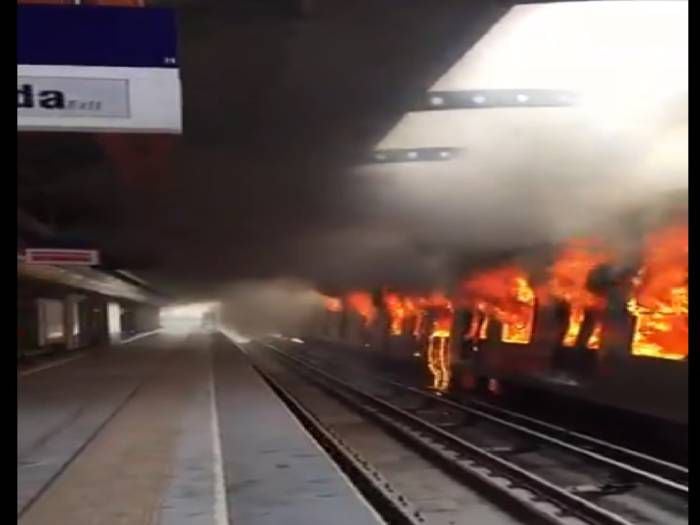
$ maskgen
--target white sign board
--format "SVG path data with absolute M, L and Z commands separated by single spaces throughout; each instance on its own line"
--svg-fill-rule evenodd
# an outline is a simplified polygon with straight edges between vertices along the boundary
M 96 131 L 170 133 L 180 133 L 182 129 L 181 114 L 181 95 L 178 69 L 161 69 L 118 67 L 18 65 L 17 84 L 17 130 L 36 131 Z

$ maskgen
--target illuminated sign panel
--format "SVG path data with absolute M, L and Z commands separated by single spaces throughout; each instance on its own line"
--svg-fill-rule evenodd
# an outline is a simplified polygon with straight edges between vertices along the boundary
M 54 249 L 27 249 L 25 252 L 24 261 L 28 264 L 68 265 L 89 266 L 99 265 L 99 252 L 92 250 Z

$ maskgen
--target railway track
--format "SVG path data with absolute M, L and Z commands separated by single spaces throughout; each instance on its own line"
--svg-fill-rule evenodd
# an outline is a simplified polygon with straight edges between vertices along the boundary
M 641 452 L 523 414 L 477 399 L 457 402 L 440 393 L 419 388 L 373 374 L 371 380 L 396 390 L 397 395 L 410 395 L 422 398 L 437 409 L 441 408 L 462 413 L 518 433 L 546 444 L 578 455 L 612 470 L 623 480 L 649 483 L 684 497 L 688 497 L 688 468 L 678 464 L 660 459 Z M 337 363 L 320 358 L 315 354 L 304 354 L 317 364 L 341 369 L 348 369 L 346 362 L 339 368 Z M 367 374 L 367 370 L 362 370 L 362 374 Z
M 375 420 L 394 435 L 429 457 L 452 475 L 470 486 L 475 486 L 500 506 L 526 518 L 526 523 L 575 524 L 687 523 L 687 469 L 599 440 L 483 403 L 480 407 L 462 405 L 444 397 L 389 380 L 365 375 L 358 380 L 352 369 L 332 362 L 298 356 L 264 342 L 260 347 L 300 375 L 353 409 Z
M 464 410 L 476 409 L 488 415 L 495 416 L 505 423 L 510 423 L 522 428 L 524 432 L 543 434 L 547 441 L 554 444 L 561 443 L 565 449 L 577 451 L 581 454 L 633 476 L 676 492 L 686 497 L 688 496 L 688 468 L 678 464 L 671 462 L 579 432 L 526 415 L 515 412 L 481 400 L 471 400 Z

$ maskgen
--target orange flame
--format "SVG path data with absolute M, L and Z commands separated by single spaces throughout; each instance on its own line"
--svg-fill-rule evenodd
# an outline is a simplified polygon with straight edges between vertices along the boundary
M 486 339 L 487 337 L 488 324 L 489 318 L 485 312 L 486 306 L 484 303 L 478 303 L 476 308 L 472 310 L 472 314 L 470 322 L 470 326 L 466 336 L 467 339 L 474 341 L 477 339 Z
M 679 360 L 688 356 L 688 225 L 672 225 L 648 236 L 645 248 L 643 265 L 633 282 L 634 290 L 632 296 L 628 302 L 628 311 L 636 318 L 632 346 L 632 354 L 636 355 Z
M 404 297 L 404 308 L 408 319 L 412 320 L 413 328 L 411 332 L 414 337 L 418 338 L 420 335 L 422 324 L 423 311 L 418 307 L 419 299 L 414 297 Z
M 465 339 L 474 340 L 478 336 L 483 319 L 483 317 L 478 310 L 474 310 L 472 314 L 470 321 L 469 329 L 465 335 Z
M 469 278 L 462 283 L 462 291 L 467 302 L 474 308 L 482 311 L 485 316 L 495 318 L 502 323 L 501 341 L 509 343 L 527 344 L 531 341 L 535 311 L 535 294 L 528 281 L 525 272 L 515 266 L 505 266 L 498 268 L 484 271 Z M 487 323 L 482 321 L 480 329 L 480 337 L 485 339 Z
M 440 292 L 434 292 L 426 298 L 422 298 L 422 306 L 430 308 L 444 308 L 450 310 L 452 309 L 452 303 L 448 297 L 444 293 Z
M 390 334 L 398 336 L 403 334 L 409 321 L 413 324 L 412 332 L 415 337 L 419 336 L 422 324 L 422 319 L 424 315 L 424 309 L 430 302 L 428 298 L 409 296 L 403 296 L 397 293 L 391 292 L 384 292 L 383 298 L 390 320 Z
M 487 339 L 488 329 L 489 319 L 486 315 L 482 318 L 481 325 L 479 331 L 479 339 L 483 340 Z
M 434 292 L 427 296 L 405 298 L 404 303 L 407 313 L 414 321 L 413 329 L 412 333 L 415 338 L 420 338 L 426 328 L 427 310 L 433 310 L 448 309 L 451 313 L 452 304 L 445 294 L 438 292 Z
M 359 291 L 347 293 L 346 298 L 349 305 L 353 309 L 363 317 L 364 325 L 367 326 L 375 320 L 376 316 L 376 309 L 370 293 Z
M 431 304 L 434 315 L 432 328 L 428 340 L 427 356 L 428 360 L 428 366 L 433 376 L 433 387 L 440 391 L 446 391 L 449 387 L 451 378 L 449 350 L 449 340 L 451 333 L 453 322 L 453 310 L 451 302 L 442 294 L 434 294 L 427 299 L 427 303 Z
M 586 347 L 593 350 L 598 350 L 600 349 L 602 333 L 602 323 L 598 321 L 594 326 L 593 330 L 586 344 Z
M 415 321 L 414 328 L 412 334 L 416 339 L 420 338 L 423 331 L 424 320 L 425 314 L 423 311 L 418 311 L 414 317 Z
M 569 317 L 567 329 L 562 340 L 562 346 L 573 347 L 577 342 L 586 313 L 587 309 L 599 310 L 605 307 L 605 300 L 589 291 L 587 287 L 587 279 L 590 272 L 595 268 L 611 259 L 609 254 L 590 240 L 574 240 L 562 249 L 553 265 L 549 269 L 550 276 L 546 290 L 554 297 L 567 302 L 569 306 Z M 586 344 L 588 348 L 599 349 L 602 330 L 602 326 L 598 322 Z
M 430 336 L 437 336 L 448 337 L 451 331 L 453 322 L 452 308 L 445 308 L 438 312 L 434 321 Z
M 449 364 L 449 338 L 446 336 L 439 336 L 434 334 L 429 338 L 428 353 L 427 351 L 429 369 L 433 376 L 433 388 L 440 391 L 446 391 L 449 387 L 451 376 Z
M 407 314 L 406 301 L 399 294 L 393 293 L 384 293 L 384 302 L 390 318 L 390 335 L 400 336 L 403 333 L 404 325 Z

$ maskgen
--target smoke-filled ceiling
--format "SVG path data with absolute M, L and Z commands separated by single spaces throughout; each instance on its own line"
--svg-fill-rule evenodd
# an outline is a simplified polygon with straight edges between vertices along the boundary
M 376 145 L 372 161 L 356 169 L 357 176 L 378 182 L 368 196 L 385 215 L 401 223 L 414 239 L 460 253 L 476 253 L 558 242 L 575 235 L 609 235 L 624 244 L 622 218 L 643 221 L 657 214 L 671 195 L 682 205 L 688 182 L 688 129 L 687 4 L 683 2 L 572 2 L 515 6 L 425 92 L 426 107 L 408 112 Z M 425 147 L 442 154 L 423 158 Z M 396 160 L 396 151 L 404 155 L 403 162 Z
M 529 246 L 552 243 L 578 232 L 616 230 L 621 216 L 649 208 L 659 195 L 687 189 L 687 2 L 582 2 L 506 7 L 485 1 L 323 3 L 306 18 L 212 1 L 178 2 L 184 99 L 183 137 L 44 136 L 20 137 L 20 202 L 42 218 L 53 217 L 62 228 L 94 240 L 123 258 L 124 265 L 158 285 L 200 301 L 233 293 L 247 304 L 270 304 L 273 297 L 299 294 L 304 305 L 311 300 L 297 280 L 285 281 L 282 289 L 252 300 L 253 279 L 299 278 L 325 290 L 394 286 L 430 288 L 445 283 L 471 265 Z M 501 107 L 424 107 L 431 93 L 467 93 L 473 105 L 484 105 L 496 90 L 508 90 L 516 103 Z M 370 162 L 372 151 L 395 150 L 408 153 L 432 147 L 433 160 L 423 162 L 419 154 L 405 162 Z M 554 90 L 575 95 L 575 102 L 538 108 L 531 90 Z M 83 220 L 64 211 L 80 200 Z M 50 195 L 56 209 L 47 210 L 42 196 Z

